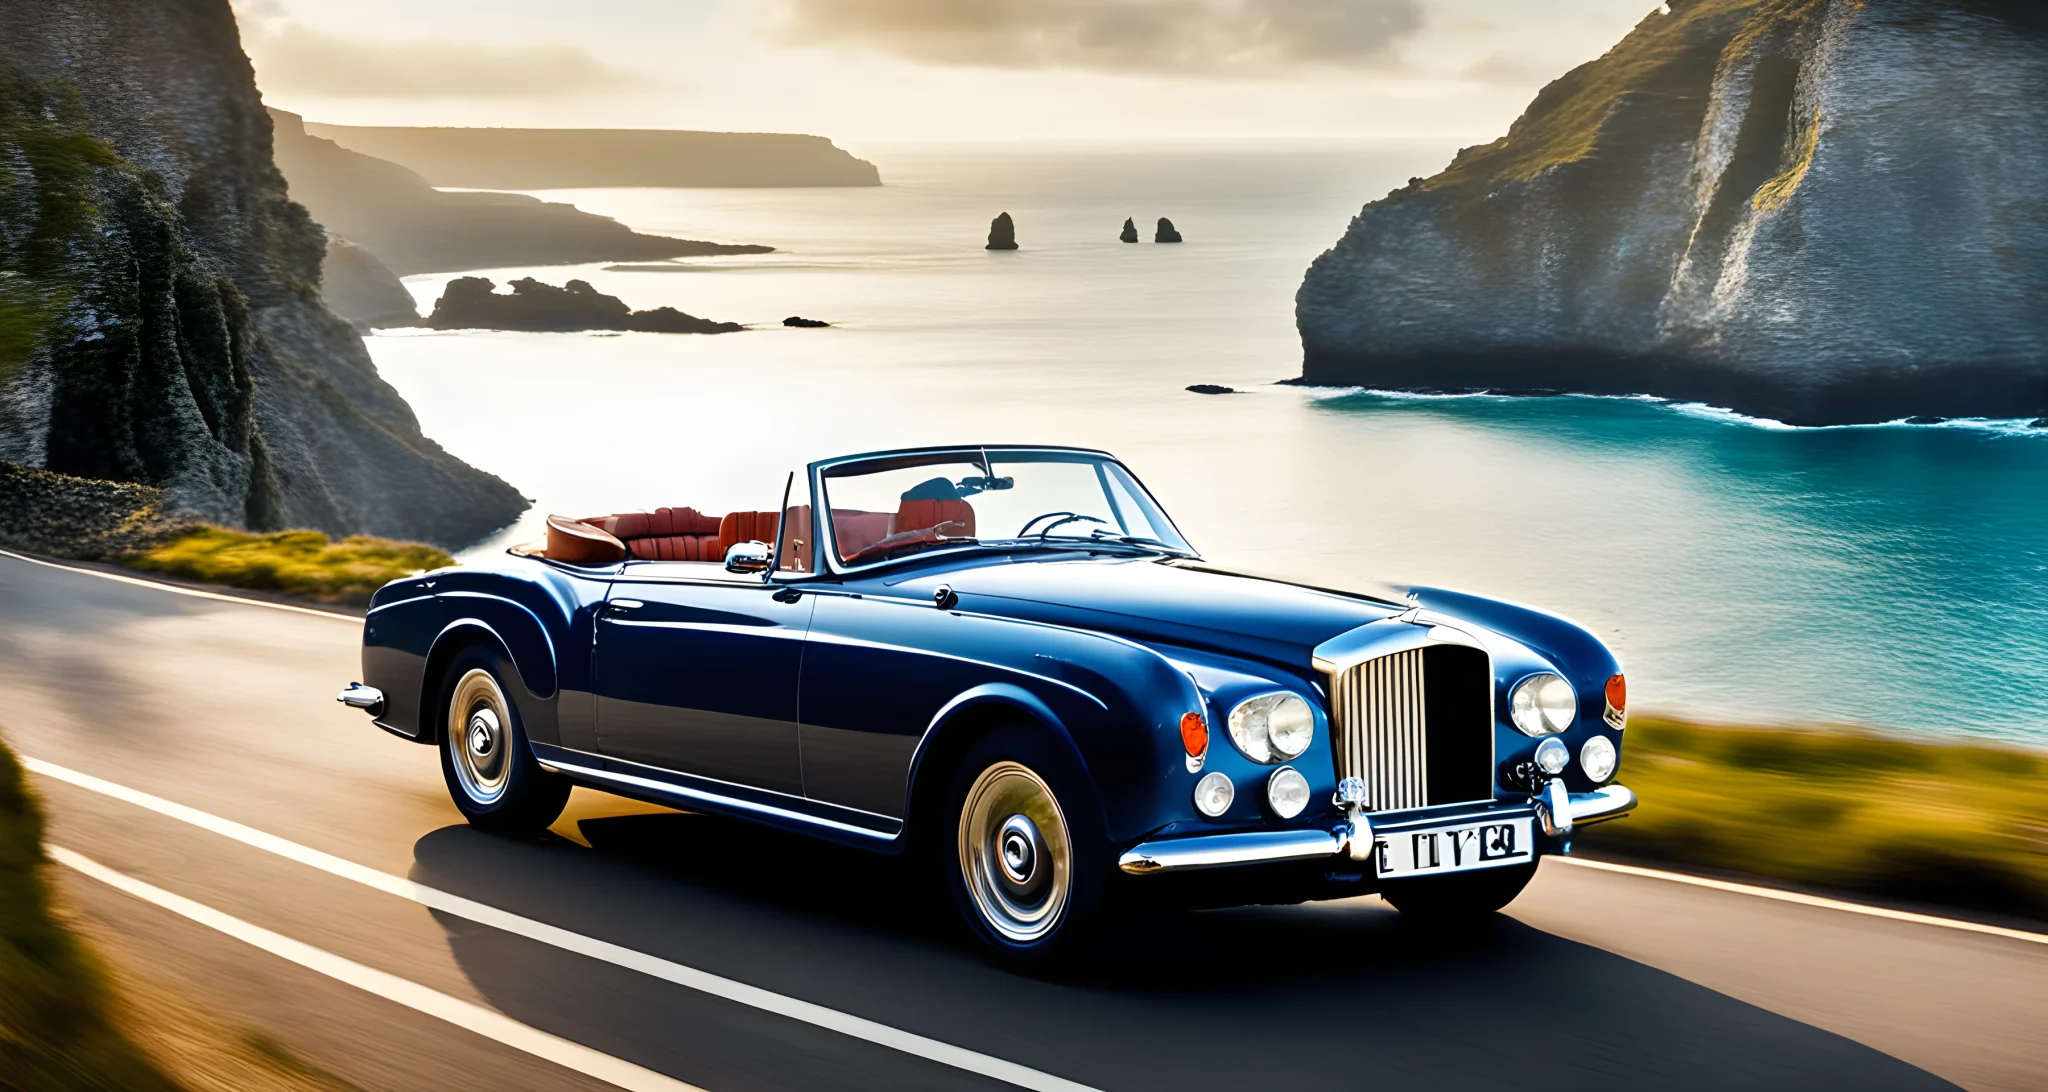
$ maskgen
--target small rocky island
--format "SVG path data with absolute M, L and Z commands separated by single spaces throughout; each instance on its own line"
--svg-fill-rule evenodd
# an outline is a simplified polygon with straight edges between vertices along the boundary
M 1608 52 L 1546 86 L 1499 141 L 1461 150 L 1445 170 L 1367 205 L 1333 248 L 1314 261 L 1295 299 L 1305 383 L 1427 390 L 1551 390 L 1696 400 L 1794 424 L 1881 422 L 1916 416 L 2032 418 L 2048 412 L 2048 110 L 2048 43 L 2037 4 L 2006 0 L 1760 4 L 1724 0 L 1671 0 Z
M 992 222 L 985 250 L 1018 250 L 1013 220 L 1006 211 L 1001 213 Z
M 1179 243 L 1183 241 L 1182 237 L 1169 218 L 1162 217 L 1157 221 L 1154 243 Z
M 1138 243 L 1140 240 L 1138 231 L 1132 218 L 1126 218 L 1119 236 L 1119 240 L 1124 243 Z
M 482 329 L 539 332 L 563 332 L 605 330 L 669 333 L 726 333 L 745 329 L 741 324 L 697 318 L 667 306 L 635 312 L 619 298 L 601 293 L 585 280 L 570 280 L 561 288 L 527 277 L 510 282 L 511 293 L 498 293 L 492 280 L 468 275 L 450 281 L 423 326 L 435 329 Z

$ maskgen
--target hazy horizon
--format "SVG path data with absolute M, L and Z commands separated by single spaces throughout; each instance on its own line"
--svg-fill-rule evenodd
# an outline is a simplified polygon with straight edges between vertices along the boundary
M 233 0 L 266 103 L 329 124 L 675 129 L 815 133 L 849 146 L 981 141 L 1176 143 L 1225 139 L 1413 141 L 1470 144 L 1498 137 L 1543 85 L 1607 49 L 1658 5 L 1648 0 L 1566 0 L 1539 8 L 1464 0 L 1112 0 L 1087 4 L 1017 0 L 690 0 L 610 0 L 569 10 L 537 0 L 444 0 L 429 7 L 392 0 Z

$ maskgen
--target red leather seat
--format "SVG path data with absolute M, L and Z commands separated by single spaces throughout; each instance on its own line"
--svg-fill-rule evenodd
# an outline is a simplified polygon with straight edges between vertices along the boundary
M 717 549 L 720 557 L 735 544 L 751 541 L 759 541 L 774 547 L 779 523 L 778 513 L 771 511 L 729 512 L 718 524 Z
M 939 527 L 939 532 L 946 537 L 974 537 L 976 533 L 976 518 L 974 509 L 968 501 L 956 499 L 902 500 L 889 529 L 890 534 L 936 527 L 944 522 L 959 525 Z
M 635 559 L 657 561 L 716 561 L 722 557 L 719 519 L 700 513 L 692 507 L 659 508 L 649 512 L 622 513 L 587 521 L 600 527 L 623 542 Z

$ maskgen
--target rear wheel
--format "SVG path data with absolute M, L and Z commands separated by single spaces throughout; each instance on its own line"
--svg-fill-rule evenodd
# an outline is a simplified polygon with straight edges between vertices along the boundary
M 1426 924 L 1451 923 L 1476 920 L 1503 908 L 1515 899 L 1535 875 L 1536 864 L 1469 871 L 1434 878 L 1397 881 L 1388 884 L 1382 892 L 1383 898 L 1397 908 L 1405 918 Z
M 504 681 L 509 673 L 502 659 L 478 647 L 457 655 L 447 677 L 440 749 L 444 776 L 453 801 L 471 825 L 502 834 L 533 835 L 547 828 L 562 813 L 572 785 L 564 778 L 541 769 L 528 746 L 516 703 L 510 698 Z
M 956 904 L 969 931 L 999 960 L 1025 966 L 1052 964 L 1079 950 L 1103 922 L 1110 861 L 1096 806 L 1073 757 L 1032 732 L 1007 728 L 989 735 L 972 748 L 957 769 L 948 799 L 954 838 L 945 866 Z

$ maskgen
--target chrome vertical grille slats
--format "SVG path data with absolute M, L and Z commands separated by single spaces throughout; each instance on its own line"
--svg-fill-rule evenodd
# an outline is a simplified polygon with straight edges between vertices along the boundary
M 1334 681 L 1332 705 L 1341 744 L 1335 748 L 1339 764 L 1338 777 L 1358 777 L 1366 786 L 1368 811 L 1382 811 L 1424 807 L 1427 803 L 1428 770 L 1427 713 L 1425 698 L 1423 650 L 1415 649 L 1379 657 L 1341 672 Z

